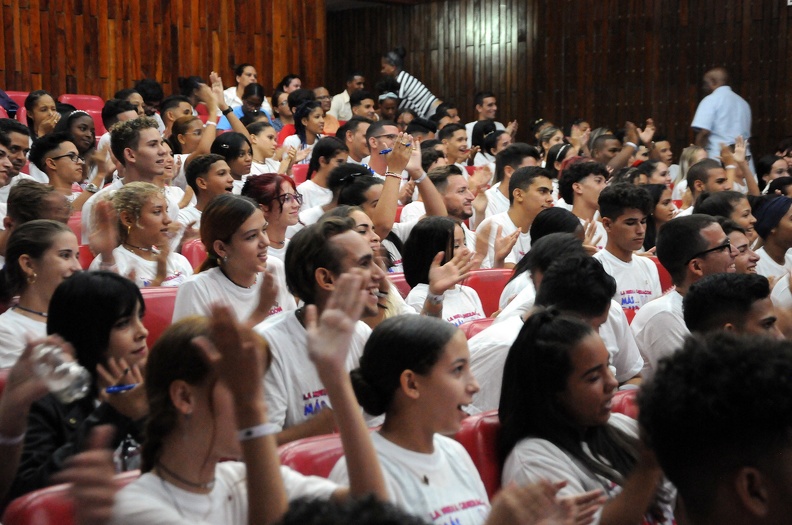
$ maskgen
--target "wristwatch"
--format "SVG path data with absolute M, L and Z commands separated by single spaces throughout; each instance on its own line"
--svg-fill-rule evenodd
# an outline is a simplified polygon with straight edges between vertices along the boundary
M 98 192 L 100 188 L 94 184 L 93 183 L 89 183 L 85 185 L 84 190 L 91 193 L 96 193 Z

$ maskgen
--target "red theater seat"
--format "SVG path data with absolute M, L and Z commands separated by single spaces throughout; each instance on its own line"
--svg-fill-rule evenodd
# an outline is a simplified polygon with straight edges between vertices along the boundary
M 0 118 L 9 118 L 9 116 L 6 110 L 1 105 L 0 107 Z
M 7 508 L 3 517 L 3 524 L 8 525 L 70 525 L 74 524 L 73 503 L 68 496 L 69 484 L 61 484 L 38 490 L 25 495 L 13 500 Z M 115 482 L 122 487 L 132 482 L 140 476 L 140 472 L 136 470 L 116 475 Z
M 172 322 L 173 313 L 176 295 L 178 287 L 149 287 L 141 289 L 146 308 L 143 323 L 149 332 L 147 340 L 149 350 L 159 337 Z
M 285 465 L 305 475 L 315 475 L 327 478 L 335 464 L 343 455 L 343 448 L 339 434 L 331 434 L 301 439 L 284 445 L 279 448 L 279 452 L 281 464 Z
M 459 328 L 464 332 L 467 339 L 470 339 L 482 331 L 490 326 L 493 322 L 495 318 L 487 318 L 483 319 L 479 319 L 464 323 Z
M 79 251 L 78 256 L 80 264 L 83 270 L 88 270 L 95 256 L 90 250 L 90 246 L 86 245 L 79 245 Z
M 500 296 L 506 284 L 513 273 L 513 269 L 485 269 L 473 271 L 463 284 L 475 289 L 481 300 L 485 315 L 489 316 L 499 309 Z
M 74 211 L 70 216 L 67 224 L 73 232 L 79 241 L 82 237 L 81 226 L 81 211 Z
M 22 105 L 20 105 L 19 109 L 18 109 L 15 117 L 17 121 L 18 121 L 27 126 L 28 125 L 26 117 L 26 108 Z
M 292 168 L 293 179 L 296 185 L 298 185 L 305 181 L 307 177 L 308 164 L 295 164 Z
M 410 285 L 407 283 L 403 273 L 389 273 L 388 278 L 392 283 L 399 291 L 403 298 L 406 298 L 409 293 L 411 289 Z
M 501 466 L 497 451 L 497 442 L 500 425 L 497 410 L 465 418 L 460 429 L 454 438 L 461 443 L 471 457 L 481 477 L 490 499 L 492 499 L 500 488 L 501 482 Z
M 87 111 L 94 110 L 99 112 L 100 115 L 104 105 L 104 100 L 99 96 L 83 94 L 62 94 L 58 99 L 59 102 L 73 105 L 76 109 Z
M 672 278 L 669 273 L 660 262 L 656 256 L 651 256 L 649 257 L 656 265 L 658 270 L 661 286 L 663 293 L 665 293 L 670 290 L 674 287 L 673 283 Z
M 30 92 L 20 91 L 6 91 L 6 94 L 15 102 L 16 102 L 20 109 L 24 107 L 24 103 Z
M 194 239 L 184 244 L 182 248 L 182 255 L 187 258 L 193 268 L 196 269 L 203 263 L 207 256 L 206 250 L 200 239 Z
M 611 406 L 612 412 L 619 413 L 637 420 L 638 415 L 637 394 L 639 389 L 633 389 L 615 392 Z

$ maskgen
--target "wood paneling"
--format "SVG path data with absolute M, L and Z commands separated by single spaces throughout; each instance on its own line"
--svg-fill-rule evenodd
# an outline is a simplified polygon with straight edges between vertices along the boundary
M 792 133 L 792 98 L 788 95 L 792 72 L 785 58 L 792 55 L 792 39 L 788 37 L 792 9 L 780 1 L 728 0 L 717 2 L 695 2 L 691 0 L 554 0 L 444 0 L 416 6 L 396 6 L 334 12 L 328 15 L 327 85 L 334 94 L 344 88 L 344 75 L 355 68 L 364 71 L 370 90 L 379 78 L 379 54 L 400 44 L 408 50 L 405 69 L 420 78 L 438 97 L 456 102 L 466 122 L 474 118 L 473 94 L 480 89 L 492 90 L 498 96 L 500 121 L 519 120 L 518 139 L 527 140 L 529 123 L 540 116 L 562 125 L 582 116 L 596 126 L 619 127 L 628 119 L 640 124 L 649 116 L 672 141 L 676 155 L 692 140 L 689 124 L 702 96 L 701 77 L 708 68 L 725 65 L 731 73 L 733 89 L 749 102 L 753 111 L 753 153 L 770 153 L 779 139 Z
M 269 91 L 287 73 L 296 73 L 308 85 L 322 82 L 325 68 L 325 19 L 324 0 L 290 0 L 279 2 L 258 0 L 0 0 L 0 44 L 0 87 L 10 90 L 46 89 L 57 96 L 64 93 L 88 93 L 108 98 L 118 89 L 129 87 L 139 78 L 152 77 L 162 82 L 166 94 L 176 91 L 178 76 L 198 75 L 206 79 L 212 70 L 219 71 L 227 85 L 234 84 L 233 65 L 243 62 L 253 63 L 259 72 L 259 81 Z

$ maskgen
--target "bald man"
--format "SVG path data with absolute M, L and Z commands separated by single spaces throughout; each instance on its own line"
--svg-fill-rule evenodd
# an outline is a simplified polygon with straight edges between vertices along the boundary
M 720 155 L 720 144 L 734 144 L 736 137 L 741 136 L 747 140 L 751 133 L 751 110 L 747 102 L 733 91 L 729 85 L 728 72 L 723 68 L 714 68 L 705 73 L 703 80 L 703 88 L 708 94 L 699 104 L 691 126 L 696 134 L 696 144 L 706 149 L 709 157 L 714 159 Z

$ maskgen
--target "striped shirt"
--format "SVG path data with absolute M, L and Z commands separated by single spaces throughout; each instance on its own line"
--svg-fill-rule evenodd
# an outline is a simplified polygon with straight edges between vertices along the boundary
M 408 108 L 414 110 L 421 118 L 427 118 L 433 114 L 432 109 L 433 104 L 438 100 L 426 86 L 416 78 L 404 71 L 400 71 L 396 78 L 400 85 L 399 98 L 401 99 L 400 108 Z

